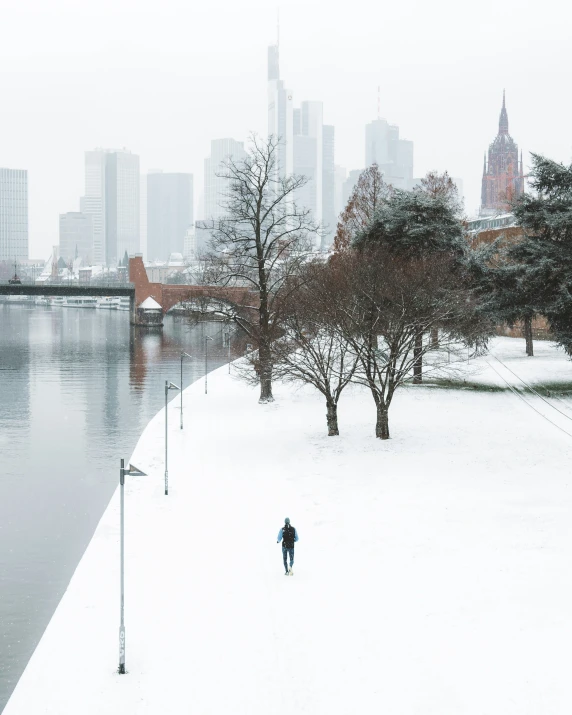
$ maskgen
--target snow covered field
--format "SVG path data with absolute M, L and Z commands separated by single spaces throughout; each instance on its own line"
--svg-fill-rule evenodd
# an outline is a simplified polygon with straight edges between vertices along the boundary
M 169 404 L 169 497 L 163 495 L 164 412 L 159 413 L 146 428 L 130 461 L 150 476 L 129 478 L 126 494 L 126 675 L 116 674 L 119 615 L 119 497 L 116 493 L 44 636 L 5 711 L 5 715 L 116 715 L 279 715 L 305 713 L 313 715 L 486 715 L 568 715 L 572 710 L 572 531 L 570 482 L 572 439 L 511 393 L 408 387 L 398 392 L 390 412 L 391 441 L 374 439 L 375 408 L 371 396 L 362 388 L 346 392 L 339 407 L 341 437 L 326 437 L 325 407 L 317 393 L 276 385 L 274 404 L 258 406 L 255 392 L 221 370 L 209 376 L 209 395 L 200 381 L 185 391 L 185 430 L 179 430 L 178 396 Z M 523 357 L 524 340 L 495 339 L 491 351 L 526 381 L 569 382 L 572 365 L 548 343 L 536 343 L 537 358 Z M 299 532 L 293 578 L 285 578 L 276 533 L 288 515 Z M 509 380 L 510 373 L 487 356 L 462 367 L 469 381 L 503 385 L 491 363 Z M 562 415 L 533 395 L 526 400 L 572 435 L 572 400 L 553 398 Z

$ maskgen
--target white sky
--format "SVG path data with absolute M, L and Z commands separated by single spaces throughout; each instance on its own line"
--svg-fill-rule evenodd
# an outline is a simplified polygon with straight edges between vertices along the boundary
M 140 155 L 142 173 L 151 168 L 194 173 L 196 201 L 202 189 L 203 159 L 208 155 L 210 139 L 231 136 L 242 141 L 250 131 L 267 132 L 266 48 L 276 40 L 276 5 L 256 0 L 202 3 L 175 0 L 0 0 L 0 166 L 29 169 L 30 256 L 45 258 L 58 239 L 58 214 L 78 209 L 84 188 L 84 151 L 97 146 L 127 148 Z M 381 116 L 400 126 L 401 136 L 415 142 L 414 171 L 418 176 L 433 168 L 463 179 L 468 213 L 479 206 L 483 153 L 497 132 L 503 86 L 506 90 L 510 132 L 526 155 L 533 150 L 564 162 L 572 161 L 570 77 L 571 18 L 565 0 L 502 0 L 504 1 L 414 0 L 392 4 L 358 0 L 343 5 L 315 0 L 292 0 L 280 7 L 281 73 L 296 100 L 315 99 L 324 101 L 324 121 L 336 126 L 336 162 L 350 169 L 364 166 L 364 125 L 377 116 L 377 85 L 381 86 Z

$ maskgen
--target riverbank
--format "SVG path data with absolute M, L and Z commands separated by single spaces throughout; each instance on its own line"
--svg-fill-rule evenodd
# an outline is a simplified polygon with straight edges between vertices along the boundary
M 144 430 L 130 461 L 149 475 L 129 478 L 126 490 L 126 675 L 117 675 L 119 610 L 119 498 L 116 492 L 62 600 L 5 711 L 5 715 L 82 713 L 283 715 L 291 712 L 325 715 L 364 713 L 506 715 L 526 712 L 568 714 L 572 701 L 569 686 L 572 583 L 569 566 L 572 556 L 569 474 L 572 440 L 511 393 L 409 387 L 397 394 L 390 416 L 391 441 L 373 439 L 375 412 L 370 395 L 353 388 L 340 403 L 340 438 L 326 437 L 324 404 L 314 392 L 276 385 L 276 403 L 258 406 L 255 390 L 231 378 L 224 367 L 209 376 L 209 395 L 200 381 L 184 391 L 185 429 L 179 430 L 178 396 L 169 405 L 169 497 L 163 496 L 164 412 L 159 412 Z M 276 535 L 285 515 L 299 530 L 294 578 L 284 577 Z M 572 366 L 548 344 L 528 366 L 528 381 L 551 365 L 551 380 L 566 380 Z M 514 342 L 494 341 L 494 353 L 518 374 Z M 483 381 L 490 359 L 467 366 L 467 379 Z M 534 396 L 529 401 L 541 411 L 550 409 Z M 568 417 L 555 416 L 566 430 Z

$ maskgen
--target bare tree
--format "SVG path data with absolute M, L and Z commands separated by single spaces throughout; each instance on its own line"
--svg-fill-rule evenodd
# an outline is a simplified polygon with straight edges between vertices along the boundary
M 275 368 L 277 376 L 286 381 L 311 385 L 324 396 L 326 403 L 326 417 L 329 436 L 339 435 L 338 416 L 338 405 L 341 394 L 352 378 L 358 364 L 357 355 L 341 333 L 332 326 L 329 306 L 338 299 L 338 287 L 336 283 L 336 274 L 326 263 L 314 262 L 306 266 L 297 283 L 296 289 L 291 291 L 283 306 L 282 326 L 285 334 L 274 343 Z
M 261 403 L 272 401 L 272 376 L 273 370 L 272 343 L 280 333 L 280 304 L 288 290 L 288 278 L 295 274 L 312 253 L 319 228 L 312 220 L 309 210 L 297 206 L 294 195 L 309 181 L 303 176 L 282 176 L 277 161 L 279 140 L 271 136 L 265 142 L 253 134 L 247 156 L 242 161 L 226 160 L 221 176 L 228 180 L 228 190 L 224 204 L 225 217 L 211 223 L 211 273 L 218 285 L 250 287 L 258 296 L 256 312 L 249 305 L 246 311 L 237 306 L 224 312 L 246 332 L 258 349 L 258 365 Z
M 362 172 L 344 210 L 340 215 L 334 240 L 334 254 L 349 250 L 355 237 L 369 225 L 373 219 L 376 211 L 381 203 L 391 195 L 392 187 L 385 183 L 377 165 L 375 163 Z
M 463 202 L 458 192 L 458 188 L 450 176 L 447 171 L 440 173 L 436 171 L 430 171 L 420 180 L 420 187 L 423 192 L 434 198 L 443 198 L 458 217 L 463 213 Z
M 366 385 L 370 390 L 376 406 L 376 438 L 389 439 L 389 411 L 396 389 L 411 379 L 414 363 L 430 349 L 428 342 L 419 346 L 417 339 L 419 331 L 426 332 L 436 324 L 456 332 L 466 318 L 466 291 L 459 287 L 454 276 L 453 257 L 444 255 L 420 256 L 405 256 L 385 245 L 366 246 L 360 251 L 349 252 L 338 260 L 331 262 L 331 268 L 337 272 L 338 298 L 330 307 L 332 322 L 358 358 L 359 366 L 351 380 Z

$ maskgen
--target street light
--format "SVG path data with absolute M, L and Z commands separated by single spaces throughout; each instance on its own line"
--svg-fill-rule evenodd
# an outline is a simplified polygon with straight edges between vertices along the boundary
M 166 380 L 165 383 L 165 495 L 168 495 L 168 430 L 167 432 L 168 424 L 168 412 L 167 405 L 168 391 L 172 389 L 175 390 L 181 389 L 173 383 Z
M 207 386 L 208 366 L 208 340 L 213 340 L 213 338 L 209 336 L 205 336 L 205 394 L 207 394 Z
M 125 633 L 124 610 L 124 487 L 126 475 L 135 476 L 146 476 L 145 473 L 130 464 L 128 469 L 124 469 L 124 459 L 120 459 L 120 464 L 120 617 L 119 640 L 119 661 L 118 674 L 125 674 Z
M 184 357 L 192 358 L 191 355 L 183 351 L 181 354 L 181 396 L 180 419 L 180 429 L 183 429 L 183 392 L 182 388 L 183 384 L 183 361 Z
M 229 326 L 227 330 L 228 348 L 228 372 L 230 375 L 231 369 L 231 333 L 230 328 Z

